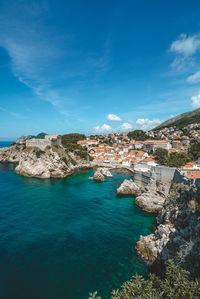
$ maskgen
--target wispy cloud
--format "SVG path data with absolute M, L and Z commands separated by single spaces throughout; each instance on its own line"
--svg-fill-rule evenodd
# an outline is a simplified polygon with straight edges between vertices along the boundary
M 193 109 L 199 108 L 200 106 L 200 90 L 197 94 L 191 97 L 191 104 Z
M 197 71 L 197 72 L 193 74 L 188 77 L 187 77 L 186 81 L 190 83 L 196 83 L 200 82 L 200 71 Z
M 21 118 L 21 115 L 18 113 L 11 111 L 8 110 L 0 106 L 0 111 L 1 111 L 12 116 L 16 118 Z
M 177 69 L 178 70 L 182 69 L 186 64 L 191 66 L 195 64 L 194 56 L 200 49 L 200 34 L 196 34 L 192 35 L 181 34 L 170 46 L 170 47 L 169 51 L 175 55 L 175 57 L 171 65 L 172 67 Z
M 96 79 L 96 74 L 100 75 L 108 69 L 110 64 L 109 45 L 105 40 L 102 51 L 94 55 L 90 53 L 81 53 L 74 49 L 74 36 L 69 34 L 60 34 L 59 28 L 49 26 L 45 26 L 46 12 L 50 13 L 47 6 L 42 3 L 37 5 L 31 2 L 20 1 L 15 4 L 9 5 L 9 3 L 4 7 L 0 7 L 0 46 L 6 50 L 11 59 L 11 68 L 13 73 L 18 79 L 22 83 L 29 87 L 38 98 L 50 102 L 58 112 L 64 115 L 76 117 L 76 113 L 72 113 L 71 106 L 75 104 L 76 98 L 72 97 L 69 91 L 68 81 L 75 78 L 82 78 L 82 83 L 86 77 L 91 76 Z M 72 83 L 76 85 L 76 80 Z M 75 85 L 74 89 L 79 89 Z

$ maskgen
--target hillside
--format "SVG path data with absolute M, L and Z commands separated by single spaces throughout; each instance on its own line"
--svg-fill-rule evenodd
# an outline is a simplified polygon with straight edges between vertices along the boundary
M 200 108 L 197 109 L 189 112 L 184 113 L 169 119 L 161 124 L 155 128 L 154 129 L 154 130 L 163 129 L 164 127 L 168 127 L 175 126 L 178 128 L 182 128 L 190 124 L 197 123 L 199 122 L 200 124 Z

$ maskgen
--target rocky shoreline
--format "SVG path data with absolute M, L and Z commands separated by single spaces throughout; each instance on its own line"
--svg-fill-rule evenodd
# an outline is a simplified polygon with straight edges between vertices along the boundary
M 36 147 L 26 147 L 25 144 L 14 144 L 8 147 L 0 149 L 0 162 L 5 162 L 16 163 L 15 172 L 20 175 L 25 177 L 48 178 L 65 178 L 80 171 L 85 170 L 93 169 L 98 170 L 93 180 L 100 181 L 104 181 L 106 177 L 111 177 L 112 175 L 110 172 L 111 169 L 115 169 L 119 172 L 127 172 L 128 170 L 121 167 L 116 167 L 105 165 L 100 165 L 94 161 L 90 161 L 89 156 L 84 158 L 80 157 L 76 151 L 66 152 L 65 148 L 61 146 L 48 146 L 44 151 Z
M 163 182 L 150 179 L 149 183 L 145 188 L 136 184 L 131 180 L 129 181 L 125 180 L 117 190 L 117 194 L 122 195 L 132 195 L 136 197 L 135 202 L 141 209 L 149 213 L 153 213 L 157 214 L 155 232 L 147 236 L 140 236 L 140 239 L 136 242 L 135 249 L 139 259 L 147 264 L 151 270 L 156 270 L 161 271 L 162 267 L 167 260 L 172 259 L 175 264 L 188 270 L 195 275 L 200 274 L 200 188 L 189 180 L 185 180 L 181 183 L 173 182 Z M 137 191 L 140 190 L 141 194 Z
M 144 211 L 158 215 L 156 221 L 156 227 L 155 232 L 147 236 L 141 236 L 137 242 L 135 247 L 138 257 L 152 268 L 157 265 L 161 265 L 169 259 L 173 259 L 176 264 L 187 269 L 192 273 L 200 273 L 200 189 L 190 181 L 186 179 L 183 183 L 165 182 L 150 178 L 147 185 L 136 183 L 132 180 L 126 180 L 121 184 L 117 190 L 117 195 L 121 196 L 126 195 L 136 196 L 135 203 Z M 90 158 L 83 159 L 74 152 L 68 152 L 62 147 L 51 146 L 42 151 L 38 148 L 15 144 L 7 148 L 0 149 L 0 162 L 5 162 L 18 163 L 14 171 L 21 176 L 43 178 L 64 178 L 82 170 L 96 169 L 93 180 L 101 182 L 112 175 L 110 169 L 116 170 L 115 168 L 109 167 L 101 167 L 88 159 Z

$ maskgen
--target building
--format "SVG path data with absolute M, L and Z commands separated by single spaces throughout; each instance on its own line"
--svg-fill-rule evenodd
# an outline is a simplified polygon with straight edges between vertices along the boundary
M 45 136 L 45 140 L 49 140 L 51 143 L 51 145 L 58 145 L 60 146 L 61 144 L 62 136 L 58 134 L 53 134 L 55 135 L 47 135 Z
M 87 146 L 98 145 L 98 141 L 96 140 L 92 140 L 86 139 L 88 140 L 80 140 L 76 143 L 82 146 Z
M 43 150 L 48 146 L 55 145 L 61 145 L 61 135 L 57 134 L 53 134 L 55 135 L 47 135 L 46 134 L 45 139 L 34 138 L 27 140 L 26 141 L 26 146 L 29 147 L 37 147 Z
M 145 151 L 146 150 L 148 152 L 154 151 L 158 148 L 162 148 L 168 150 L 171 148 L 171 145 L 169 141 L 167 140 L 145 140 L 143 146 Z

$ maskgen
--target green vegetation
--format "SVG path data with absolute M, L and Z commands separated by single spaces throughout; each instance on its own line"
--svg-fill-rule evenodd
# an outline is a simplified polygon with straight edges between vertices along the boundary
M 142 276 L 136 275 L 131 279 L 123 284 L 120 290 L 114 290 L 110 299 L 124 299 L 137 298 L 144 299 L 148 298 L 157 299 L 177 299 L 181 298 L 186 299 L 196 299 L 200 298 L 200 280 L 194 280 L 196 281 L 190 279 L 190 273 L 187 271 L 174 265 L 171 259 L 166 264 L 166 268 L 167 269 L 163 270 L 162 277 L 154 274 L 149 275 L 148 279 L 144 279 Z M 97 291 L 92 294 L 91 292 L 89 299 L 93 299 L 102 298 L 97 295 Z
M 41 139 L 45 139 L 45 136 L 49 134 L 47 134 L 42 132 L 37 135 L 32 135 L 27 139 L 37 138 Z
M 66 165 L 68 165 L 68 161 L 66 157 L 64 156 L 62 156 L 61 159 Z
M 86 137 L 85 135 L 76 133 L 71 133 L 73 134 L 66 134 L 62 136 L 62 145 L 66 148 L 70 147 L 71 146 L 72 148 L 77 146 L 77 142 L 80 140 L 85 139 Z
M 69 157 L 69 161 L 73 166 L 77 165 L 77 162 L 71 157 Z
M 162 165 L 166 165 L 168 158 L 168 151 L 165 149 L 161 148 L 157 148 L 154 152 L 153 154 L 158 162 Z
M 188 154 L 184 152 L 179 153 L 179 152 L 170 153 L 168 156 L 168 151 L 164 149 L 159 148 L 155 150 L 154 155 L 157 161 L 162 165 L 168 166 L 171 167 L 176 167 L 178 168 L 184 166 L 186 163 L 191 162 L 191 155 Z
M 200 108 L 199 108 L 195 110 L 190 112 L 185 113 L 171 119 L 164 122 L 153 130 L 159 130 L 166 127 L 170 127 L 175 126 L 175 127 L 180 129 L 190 124 L 196 123 L 200 123 Z
M 34 147 L 34 151 L 36 155 L 37 158 L 40 158 L 41 156 L 41 155 L 45 154 L 45 151 L 43 151 L 40 149 L 36 147 Z
M 47 134 L 42 132 L 43 133 L 39 133 L 35 138 L 44 139 Z
M 135 130 L 130 132 L 129 131 L 128 136 L 131 140 L 132 139 L 140 141 L 143 141 L 149 139 L 149 136 L 142 130 Z
M 200 142 L 196 141 L 193 141 L 191 144 L 189 151 L 189 152 L 191 155 L 193 159 L 194 160 L 198 160 L 196 159 L 200 158 Z
M 90 157 L 89 156 L 87 152 L 87 148 L 85 147 L 83 147 L 76 143 L 78 142 L 78 141 L 86 138 L 86 136 L 82 134 L 78 134 L 76 133 L 74 134 L 67 134 L 62 136 L 62 143 L 65 148 L 66 153 L 73 152 L 77 155 L 82 159 L 86 160 Z M 72 164 L 75 165 L 76 161 L 74 160 L 73 162 L 71 161 Z

